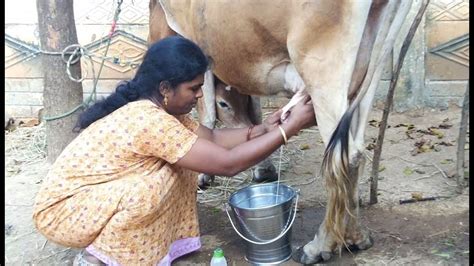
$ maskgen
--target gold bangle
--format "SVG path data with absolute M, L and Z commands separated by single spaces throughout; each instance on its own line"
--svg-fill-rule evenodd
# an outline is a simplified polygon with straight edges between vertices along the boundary
M 285 145 L 288 144 L 288 140 L 285 132 L 283 128 L 279 125 L 278 126 L 278 127 L 284 140 L 284 143 Z

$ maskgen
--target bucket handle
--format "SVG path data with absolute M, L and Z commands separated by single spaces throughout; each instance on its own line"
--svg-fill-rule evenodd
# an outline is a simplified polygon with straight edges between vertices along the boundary
M 229 204 L 225 203 L 225 209 L 228 217 L 233 228 L 238 235 L 245 240 L 253 244 L 260 245 L 270 244 L 271 243 L 276 241 L 285 235 L 291 228 L 295 220 L 298 201 L 299 199 L 299 194 L 297 191 L 296 196 L 295 206 L 293 212 L 293 216 L 289 225 L 287 222 L 287 226 L 283 232 L 275 238 L 262 242 L 257 242 L 249 239 L 241 234 L 236 227 L 233 222 L 228 210 L 228 205 Z

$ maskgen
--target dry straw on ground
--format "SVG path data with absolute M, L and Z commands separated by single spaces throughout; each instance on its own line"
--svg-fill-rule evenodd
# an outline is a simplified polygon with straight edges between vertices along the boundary
M 5 131 L 5 170 L 8 175 L 12 175 L 27 171 L 33 170 L 29 166 L 46 160 L 46 137 L 44 124 L 39 124 L 41 125 L 30 127 L 19 127 L 13 131 Z

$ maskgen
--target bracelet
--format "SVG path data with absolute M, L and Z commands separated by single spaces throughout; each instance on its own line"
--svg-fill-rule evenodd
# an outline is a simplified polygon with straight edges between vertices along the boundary
M 251 132 L 255 125 L 251 125 L 248 130 L 247 135 L 247 141 L 249 141 L 250 140 Z
M 284 140 L 284 144 L 286 145 L 288 144 L 288 140 L 285 132 L 283 128 L 279 125 L 278 126 L 278 127 Z

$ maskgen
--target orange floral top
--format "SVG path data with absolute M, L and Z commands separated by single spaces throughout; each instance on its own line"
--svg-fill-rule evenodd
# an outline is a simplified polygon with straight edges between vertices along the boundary
M 148 100 L 140 100 L 126 105 L 92 124 L 77 136 L 64 150 L 53 165 L 37 195 L 34 213 L 35 224 L 39 231 L 52 241 L 66 246 L 79 247 L 93 246 L 94 250 L 120 264 L 156 264 L 168 254 L 170 246 L 176 240 L 199 236 L 196 203 L 197 173 L 173 165 L 189 151 L 198 138 L 195 132 L 200 124 L 187 115 L 175 117 L 167 113 Z

